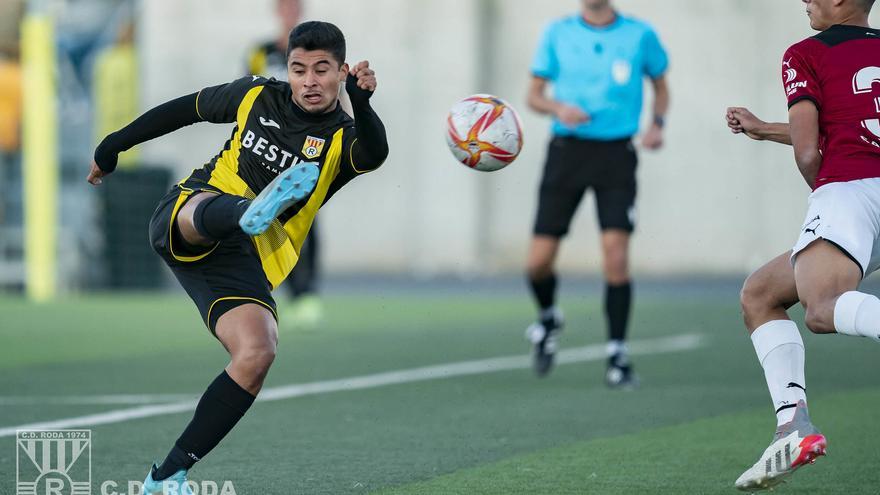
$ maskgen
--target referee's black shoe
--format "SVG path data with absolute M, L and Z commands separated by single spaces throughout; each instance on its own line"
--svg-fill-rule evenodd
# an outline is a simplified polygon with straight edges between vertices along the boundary
M 638 387 L 639 381 L 626 354 L 624 353 L 619 353 L 609 357 L 605 378 L 606 384 L 609 388 L 618 389 L 630 390 Z
M 555 355 L 558 348 L 558 337 L 563 327 L 563 316 L 560 310 L 556 309 L 551 311 L 548 316 L 542 317 L 540 321 L 534 323 L 527 328 L 526 333 L 526 338 L 533 344 L 533 369 L 538 377 L 543 377 L 547 375 L 553 367 Z

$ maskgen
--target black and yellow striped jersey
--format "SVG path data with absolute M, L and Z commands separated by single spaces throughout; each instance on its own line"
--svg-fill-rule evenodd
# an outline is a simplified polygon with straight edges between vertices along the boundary
M 205 88 L 196 96 L 196 110 L 201 120 L 217 123 L 235 123 L 233 130 L 222 151 L 200 169 L 196 169 L 181 185 L 191 189 L 199 189 L 205 183 L 209 188 L 252 199 L 283 170 L 305 161 L 317 163 L 321 171 L 318 183 L 311 195 L 282 213 L 266 232 L 254 238 L 266 275 L 274 288 L 280 284 L 296 264 L 302 244 L 318 210 L 331 196 L 354 177 L 379 167 L 380 163 L 360 164 L 353 149 L 357 139 L 353 120 L 338 107 L 327 114 L 309 114 L 293 103 L 289 83 L 255 76 L 248 76 L 227 84 Z
M 256 76 L 248 76 L 226 84 L 211 87 L 170 101 L 151 109 L 123 128 L 106 136 L 95 150 L 95 163 L 105 174 L 113 172 L 117 165 L 118 155 L 136 145 L 198 122 L 234 123 L 232 133 L 219 154 L 178 184 L 187 196 L 196 191 L 205 190 L 233 194 L 252 199 L 281 172 L 303 161 L 315 162 L 321 170 L 318 183 L 310 195 L 281 214 L 265 233 L 253 238 L 266 276 L 273 287 L 277 287 L 296 264 L 302 244 L 319 208 L 353 177 L 378 168 L 389 154 L 384 125 L 368 103 L 372 93 L 357 87 L 357 79 L 349 74 L 345 85 L 357 124 L 337 105 L 334 110 L 323 114 L 311 114 L 299 108 L 293 101 L 291 89 L 288 83 Z

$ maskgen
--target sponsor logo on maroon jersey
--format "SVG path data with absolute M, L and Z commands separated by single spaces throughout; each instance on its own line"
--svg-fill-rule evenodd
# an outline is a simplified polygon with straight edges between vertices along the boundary
M 799 89 L 807 87 L 807 81 L 796 81 L 786 86 L 786 92 L 788 96 L 790 96 L 797 92 Z M 794 68 L 789 70 L 794 71 Z M 796 78 L 796 72 L 795 75 Z

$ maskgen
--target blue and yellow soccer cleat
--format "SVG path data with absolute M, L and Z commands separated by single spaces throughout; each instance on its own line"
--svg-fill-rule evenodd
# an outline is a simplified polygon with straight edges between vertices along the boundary
M 280 174 L 267 185 L 252 202 L 239 221 L 240 228 L 251 237 L 264 233 L 280 213 L 295 203 L 307 197 L 314 189 L 318 181 L 320 170 L 317 164 L 312 162 L 306 162 L 290 168 Z
M 187 482 L 187 470 L 181 469 L 166 479 L 157 481 L 154 476 L 158 468 L 154 463 L 144 481 L 143 492 L 144 495 L 193 495 L 193 491 Z

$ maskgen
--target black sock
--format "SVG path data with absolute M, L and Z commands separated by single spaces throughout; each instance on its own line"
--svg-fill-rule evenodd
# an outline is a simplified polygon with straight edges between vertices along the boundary
M 549 276 L 538 279 L 529 276 L 530 287 L 539 306 L 542 311 L 546 310 L 554 306 L 555 302 L 555 296 L 557 281 L 556 275 L 552 273 Z
M 240 230 L 238 222 L 250 204 L 250 200 L 243 197 L 229 194 L 218 194 L 203 201 L 196 206 L 193 217 L 194 227 L 200 234 L 212 240 L 218 241 L 226 238 Z
M 161 466 L 156 471 L 156 480 L 163 480 L 182 469 L 189 469 L 199 460 L 211 451 L 226 435 L 242 417 L 254 401 L 255 397 L 238 385 L 224 370 L 209 386 L 197 405 L 193 418 L 179 438 Z
M 609 340 L 624 341 L 626 337 L 627 327 L 630 310 L 632 295 L 632 290 L 631 283 L 628 282 L 624 284 L 615 286 L 607 283 L 605 294 L 605 308 L 608 327 L 608 334 Z

